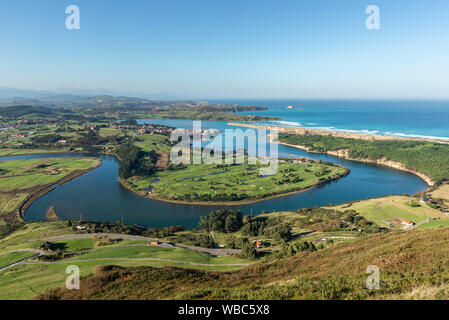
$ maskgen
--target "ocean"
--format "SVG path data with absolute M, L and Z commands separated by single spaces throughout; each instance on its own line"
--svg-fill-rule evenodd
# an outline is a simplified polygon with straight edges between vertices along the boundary
M 210 103 L 221 103 L 263 106 L 269 110 L 260 111 L 240 112 L 244 114 L 278 117 L 286 120 L 276 121 L 257 122 L 261 124 L 294 127 L 306 127 L 318 129 L 404 137 L 417 137 L 449 140 L 449 100 L 309 100 L 289 99 L 268 100 L 237 99 L 233 100 L 209 100 Z M 287 109 L 290 105 L 293 109 Z

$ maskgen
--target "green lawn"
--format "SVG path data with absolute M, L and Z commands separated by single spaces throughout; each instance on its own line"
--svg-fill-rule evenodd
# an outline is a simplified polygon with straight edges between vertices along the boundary
M 99 133 L 100 136 L 103 137 L 107 137 L 114 136 L 121 137 L 124 135 L 122 130 L 113 128 L 100 128 Z
M 4 215 L 12 212 L 17 209 L 30 194 L 30 189 L 35 188 L 32 192 L 34 193 L 46 185 L 53 184 L 77 170 L 84 170 L 92 167 L 100 161 L 98 159 L 84 158 L 59 158 L 1 161 L 0 157 L 0 215 Z
M 80 268 L 81 276 L 91 275 L 96 266 L 103 265 L 140 266 L 152 266 L 156 267 L 173 266 L 206 270 L 227 271 L 244 268 L 240 266 L 222 266 L 217 264 L 231 264 L 250 263 L 250 261 L 231 256 L 221 257 L 215 257 L 188 249 L 152 247 L 141 241 L 122 240 L 116 244 L 103 247 L 96 247 L 94 251 L 88 252 L 66 259 L 66 263 L 50 265 L 20 265 L 6 270 L 0 273 L 0 299 L 30 299 L 46 289 L 64 285 L 67 275 L 65 271 L 67 266 L 75 265 Z M 9 252 L 19 249 L 28 248 L 36 248 L 43 244 L 43 239 L 73 233 L 66 222 L 58 221 L 54 222 L 39 222 L 26 224 L 23 228 L 0 240 L 0 264 L 6 265 L 34 254 L 28 252 L 15 254 Z M 93 238 L 73 239 L 65 241 L 59 241 L 54 243 L 62 244 L 61 248 L 65 251 L 74 251 L 86 248 L 94 248 L 94 242 L 99 239 Z M 157 261 L 122 261 L 106 260 L 110 258 L 155 258 L 207 264 L 207 266 L 198 266 L 180 263 Z M 76 262 L 72 260 L 82 260 L 85 259 L 106 259 L 101 261 L 85 262 Z
M 18 249 L 31 248 L 35 248 L 43 243 L 43 239 L 56 236 L 73 233 L 72 229 L 68 227 L 66 222 L 60 221 L 56 221 L 52 222 L 38 222 L 28 223 L 8 236 L 0 240 L 0 253 L 11 251 Z
M 88 239 L 75 239 L 60 241 L 53 242 L 54 246 L 60 249 L 67 251 L 78 251 L 84 249 L 89 249 L 94 248 L 95 244 L 95 239 L 91 238 L 86 238 Z
M 98 160 L 83 158 L 54 158 L 50 159 L 33 159 L 8 161 L 0 162 L 0 170 L 7 171 L 0 179 L 0 192 L 9 192 L 15 190 L 21 190 L 31 188 L 40 185 L 54 183 L 73 171 L 87 169 L 93 166 Z
M 34 253 L 30 252 L 12 252 L 10 253 L 0 254 L 0 268 L 2 268 L 9 265 L 13 263 L 34 255 L 36 255 Z
M 67 266 L 74 264 L 80 268 L 81 278 L 91 274 L 96 266 L 105 265 L 132 266 L 151 266 L 155 267 L 174 266 L 182 268 L 191 268 L 204 270 L 223 271 L 228 271 L 240 269 L 243 267 L 228 266 L 193 266 L 185 264 L 181 264 L 153 261 L 95 261 L 93 262 L 76 262 L 78 263 L 69 262 L 66 264 L 42 265 L 20 265 L 7 270 L 0 273 L 0 300 L 20 300 L 31 299 L 38 294 L 48 289 L 58 287 L 64 286 L 68 275 L 65 272 Z
M 142 151 L 147 152 L 151 151 L 152 150 L 160 150 L 169 153 L 171 148 L 170 146 L 165 143 L 168 141 L 168 137 L 163 135 L 152 134 L 148 134 L 146 135 L 142 135 L 137 137 L 137 141 L 135 143 L 136 146 L 142 149 Z
M 39 154 L 52 153 L 63 152 L 67 150 L 65 149 L 0 149 L 0 157 L 7 156 L 12 156 L 30 154 Z M 1 162 L 1 157 L 0 160 Z
M 20 193 L 16 192 L 18 193 L 12 193 L 4 194 L 0 193 L 0 213 L 6 214 L 7 213 L 11 212 L 17 208 L 27 197 L 29 193 Z
M 434 220 L 436 221 L 431 221 L 427 223 L 422 224 L 415 228 L 418 230 L 422 230 L 433 229 L 439 227 L 449 227 L 449 220 Z
M 72 257 L 66 260 L 77 260 L 117 258 L 152 258 L 165 259 L 206 264 L 232 264 L 249 263 L 248 260 L 230 256 L 216 257 L 203 253 L 187 249 L 171 248 L 154 247 L 147 245 L 140 246 L 111 246 L 103 248 L 99 248 L 92 251 Z
M 260 165 L 245 164 L 241 165 L 191 165 L 179 167 L 172 170 L 158 171 L 151 176 L 141 178 L 132 182 L 133 186 L 142 191 L 147 189 L 151 185 L 153 189 L 151 194 L 157 198 L 188 201 L 233 201 L 251 199 L 261 199 L 271 195 L 282 194 L 307 188 L 318 183 L 320 178 L 326 180 L 336 177 L 344 173 L 345 169 L 341 167 L 331 166 L 315 163 L 308 164 L 297 162 L 280 162 L 275 176 L 260 176 Z
M 53 242 L 56 248 L 67 251 L 77 251 L 85 249 L 101 248 L 113 246 L 129 244 L 136 245 L 142 244 L 143 245 L 148 245 L 150 241 L 138 240 L 137 241 L 118 239 L 113 239 L 115 243 L 111 244 L 97 247 L 96 244 L 100 239 L 99 237 L 97 238 L 91 237 L 93 238 L 81 239 L 73 239 L 61 241 L 57 241 Z
M 442 214 L 437 210 L 431 208 L 426 205 L 422 205 L 419 207 L 410 207 L 405 203 L 416 198 L 400 196 L 391 196 L 382 198 L 363 200 L 354 204 L 347 208 L 342 208 L 342 206 L 335 206 L 336 209 L 341 211 L 354 209 L 368 220 L 382 226 L 387 226 L 382 220 L 390 220 L 400 218 L 406 219 L 417 224 L 429 218 L 449 219 L 447 216 Z

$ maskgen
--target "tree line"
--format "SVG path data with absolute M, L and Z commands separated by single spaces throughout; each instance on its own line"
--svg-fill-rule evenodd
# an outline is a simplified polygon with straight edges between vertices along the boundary
M 328 136 L 314 135 L 279 134 L 279 141 L 290 144 L 304 146 L 314 151 L 323 152 L 344 149 L 349 150 L 349 157 L 356 159 L 367 159 L 372 160 L 385 159 L 399 162 L 412 169 L 426 174 L 438 184 L 449 179 L 449 145 L 430 142 L 391 140 L 361 140 L 349 138 L 344 138 Z

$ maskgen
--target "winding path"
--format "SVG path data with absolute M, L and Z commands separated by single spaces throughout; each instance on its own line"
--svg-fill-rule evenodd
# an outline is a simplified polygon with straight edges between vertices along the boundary
M 17 249 L 19 250 L 15 250 L 7 252 L 0 254 L 0 256 L 17 252 L 30 252 L 35 253 L 34 255 L 27 257 L 0 268 L 0 272 L 2 272 L 2 271 L 13 267 L 18 265 L 23 264 L 29 259 L 43 255 L 45 255 L 48 253 L 47 252 L 37 249 Z
M 230 264 L 207 264 L 185 261 L 157 258 L 101 258 L 93 259 L 75 260 L 53 261 L 46 262 L 44 261 L 27 261 L 30 259 L 50 254 L 46 251 L 37 249 L 20 249 L 4 253 L 7 254 L 17 252 L 30 252 L 35 253 L 33 256 L 27 257 L 6 266 L 0 268 L 0 272 L 19 265 L 39 265 L 64 264 L 81 262 L 104 261 L 156 261 L 174 263 L 198 266 L 226 266 L 233 267 L 248 266 L 252 263 Z M 225 256 L 233 254 L 239 254 L 241 250 L 231 249 L 212 249 L 186 245 L 167 242 L 156 239 L 141 236 L 121 234 L 111 233 L 103 233 L 99 234 L 73 234 L 43 239 L 46 241 L 52 242 L 68 240 L 92 238 L 93 235 L 106 236 L 110 237 L 112 239 L 122 239 L 136 241 L 158 241 L 159 245 L 157 247 L 186 249 L 204 253 L 216 256 Z M 141 245 L 118 245 L 121 246 L 143 246 Z M 88 252 L 93 250 L 87 250 L 82 253 Z
M 216 256 L 225 256 L 233 254 L 239 254 L 241 250 L 233 249 L 224 249 L 216 248 L 218 249 L 206 248 L 200 247 L 175 243 L 164 241 L 160 241 L 159 239 L 140 236 L 134 235 L 121 234 L 113 233 L 101 233 L 95 235 L 102 236 L 106 236 L 112 239 L 120 239 L 136 241 L 141 241 L 141 240 L 150 242 L 153 241 L 159 241 L 159 247 L 172 248 L 178 248 L 187 249 L 199 252 L 205 253 Z M 45 241 L 52 242 L 68 240 L 77 239 L 81 239 L 92 238 L 93 234 L 74 234 L 68 235 L 55 237 L 44 239 Z

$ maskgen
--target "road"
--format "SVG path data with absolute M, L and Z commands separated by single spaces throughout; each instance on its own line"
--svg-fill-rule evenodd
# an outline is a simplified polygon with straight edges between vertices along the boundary
M 49 252 L 38 249 L 20 249 L 4 253 L 23 252 L 30 252 L 35 253 L 35 255 L 22 259 L 4 267 L 0 268 L 0 272 L 19 265 L 25 265 L 36 264 L 40 265 L 55 264 L 63 264 L 80 262 L 101 261 L 156 261 L 191 265 L 198 266 L 246 266 L 251 265 L 251 263 L 243 264 L 206 264 L 158 258 L 107 258 L 95 259 L 75 260 L 53 261 L 48 262 L 36 261 L 27 261 L 30 259 L 49 254 Z M 159 243 L 158 247 L 171 248 L 178 248 L 191 250 L 217 256 L 225 256 L 233 254 L 239 254 L 241 250 L 229 249 L 212 249 L 186 245 L 166 242 L 157 239 L 140 236 L 132 235 L 108 233 L 95 234 L 101 236 L 107 236 L 113 239 L 122 239 L 134 241 L 139 241 L 143 240 L 149 243 L 152 241 L 158 241 Z M 51 242 L 80 239 L 92 238 L 93 234 L 70 234 L 72 235 L 67 235 L 43 239 L 46 241 Z M 121 246 L 136 246 L 138 245 L 123 245 Z M 93 250 L 87 250 L 82 253 L 84 253 Z
M 57 261 L 48 262 L 32 261 L 23 261 L 19 264 L 27 264 L 25 265 L 34 264 L 40 265 L 55 264 L 68 264 L 81 262 L 104 261 L 156 261 L 174 263 L 184 264 L 198 266 L 248 266 L 252 263 L 240 264 L 206 264 L 193 262 L 174 260 L 158 258 L 98 258 L 96 259 L 73 260 Z
M 153 241 L 159 241 L 159 246 L 169 248 L 178 248 L 187 249 L 199 252 L 201 252 L 216 256 L 225 256 L 235 254 L 239 254 L 241 250 L 235 249 L 209 248 L 205 248 L 194 246 L 187 245 L 176 243 L 172 243 L 164 241 L 160 241 L 159 239 L 151 238 L 141 236 L 121 234 L 111 233 L 101 233 L 96 235 L 100 237 L 108 236 L 112 239 L 122 239 L 126 240 L 139 241 L 141 240 L 150 242 Z M 93 234 L 71 234 L 73 235 L 68 235 L 44 239 L 45 241 L 52 242 L 69 240 L 76 239 L 81 239 L 92 238 Z

